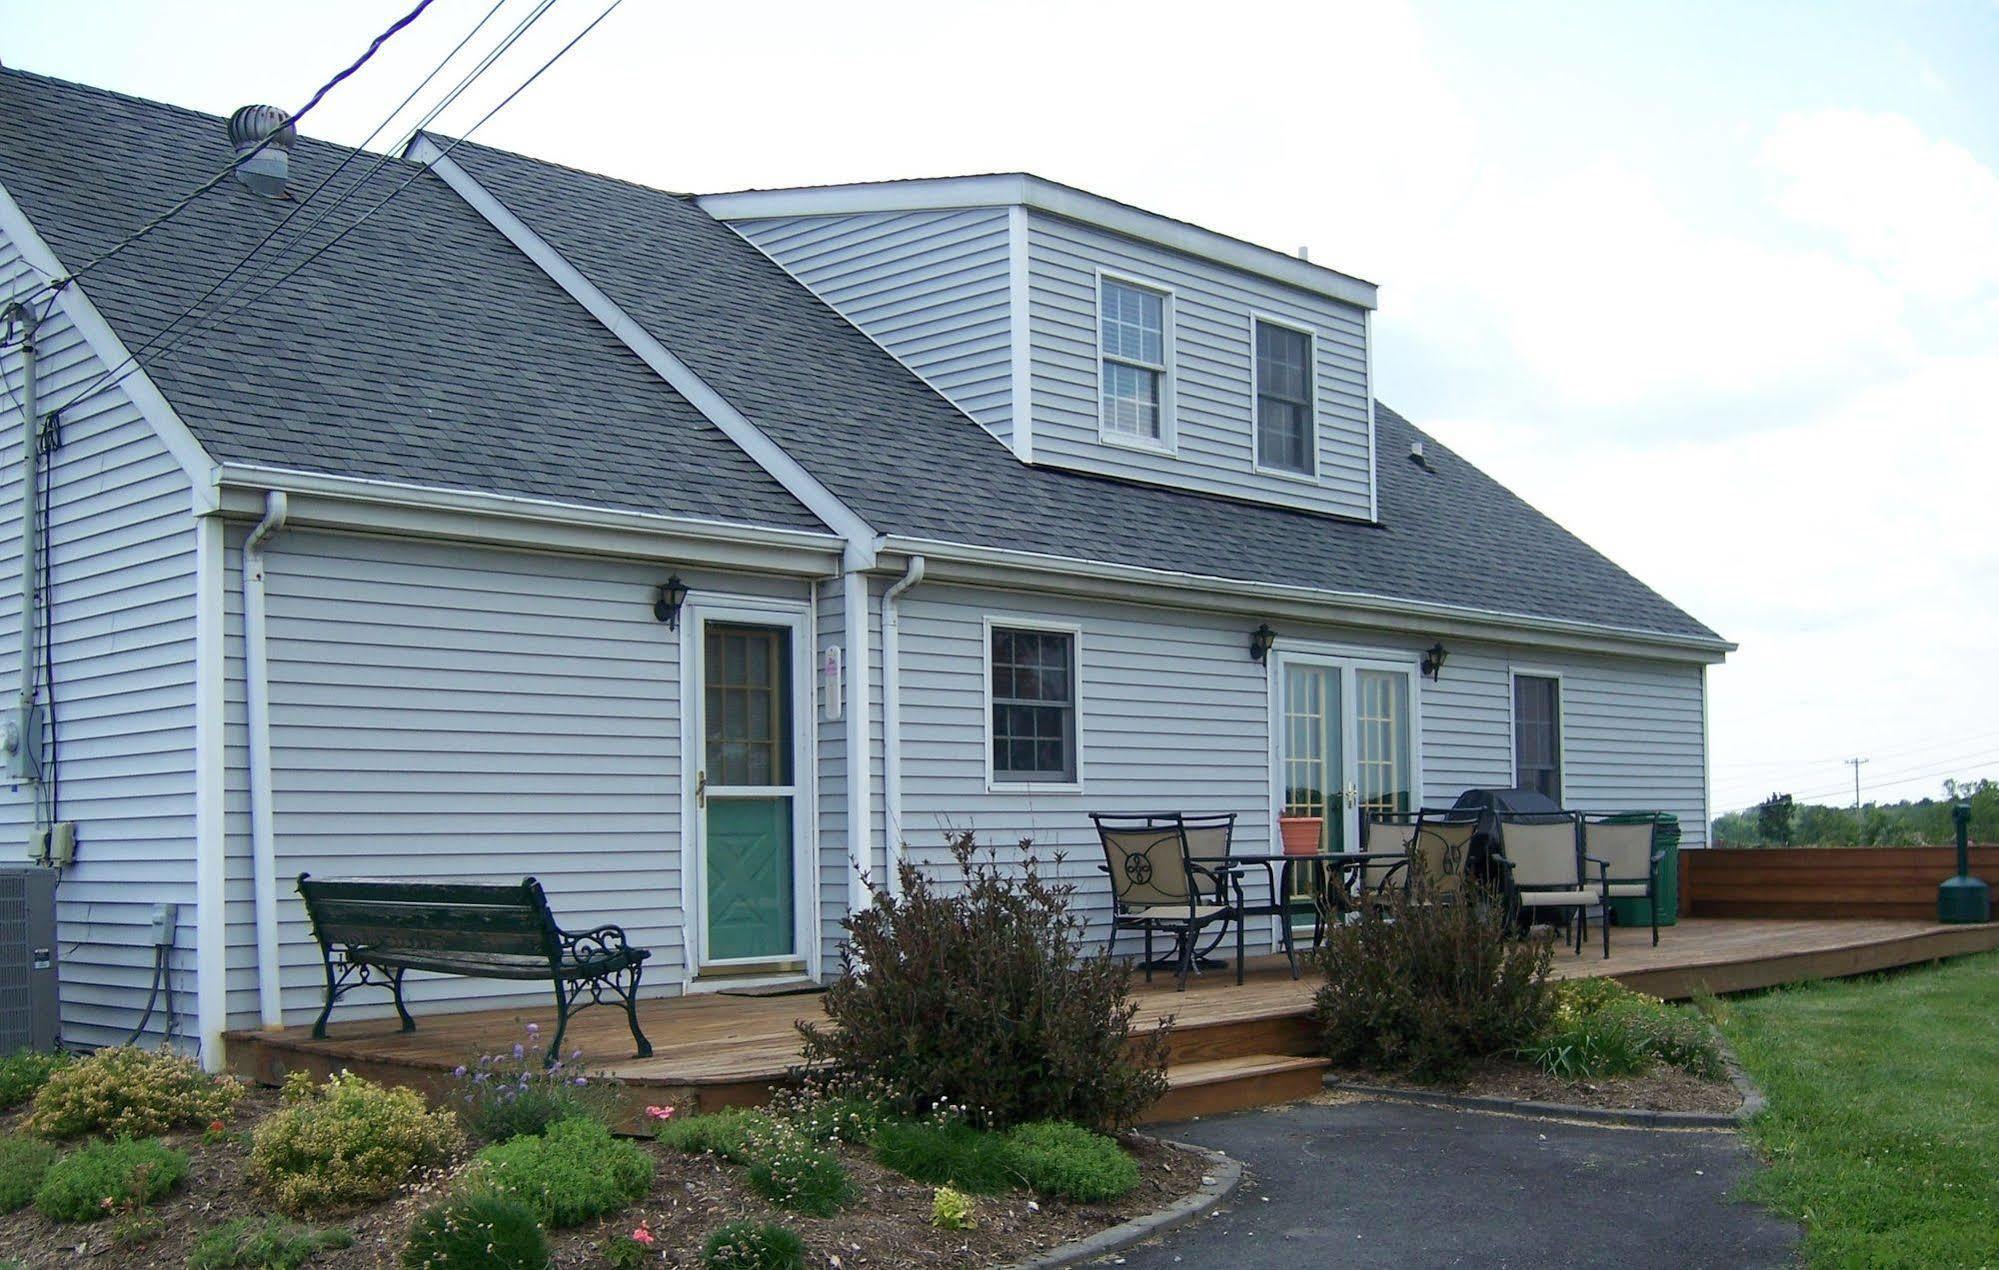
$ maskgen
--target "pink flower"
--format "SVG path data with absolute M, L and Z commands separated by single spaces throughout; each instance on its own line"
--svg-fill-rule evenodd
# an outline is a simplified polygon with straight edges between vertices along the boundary
M 645 1109 L 645 1113 L 649 1118 L 659 1121 L 671 1120 L 675 1113 L 675 1108 L 670 1105 L 648 1105 Z
M 634 1242 L 650 1248 L 656 1241 L 656 1237 L 644 1220 L 631 1232 L 631 1238 Z

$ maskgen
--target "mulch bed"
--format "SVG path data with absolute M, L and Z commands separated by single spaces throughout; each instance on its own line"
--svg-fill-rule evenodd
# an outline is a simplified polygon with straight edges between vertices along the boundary
M 1641 1075 L 1590 1080 L 1571 1080 L 1551 1076 L 1532 1064 L 1510 1059 L 1492 1059 L 1479 1065 L 1460 1083 L 1428 1085 L 1405 1076 L 1355 1069 L 1335 1069 L 1329 1074 L 1342 1081 L 1388 1087 L 1446 1092 L 1454 1094 L 1581 1106 L 1600 1109 L 1695 1112 L 1731 1114 L 1741 1106 L 1741 1094 L 1728 1079 L 1709 1083 L 1679 1069 L 1661 1065 Z
M 818 1219 L 781 1211 L 750 1190 L 739 1167 L 646 1144 L 659 1165 L 651 1194 L 612 1219 L 550 1234 L 555 1267 L 603 1266 L 599 1245 L 647 1220 L 666 1255 L 659 1266 L 694 1267 L 708 1234 L 728 1220 L 743 1217 L 786 1224 L 806 1241 L 809 1265 L 828 1267 L 906 1266 L 925 1263 L 994 1265 L 1020 1261 L 1164 1206 L 1200 1187 L 1206 1158 L 1140 1138 L 1125 1141 L 1140 1166 L 1141 1183 L 1117 1203 L 1084 1206 L 1036 1199 L 1026 1191 L 976 1197 L 976 1228 L 950 1232 L 930 1225 L 933 1188 L 885 1170 L 859 1149 L 836 1147 L 860 1193 L 860 1200 L 832 1219 Z M 166 1141 L 191 1155 L 191 1169 L 181 1187 L 140 1221 L 121 1217 L 76 1226 L 49 1222 L 31 1207 L 0 1218 L 0 1256 L 27 1267 L 116 1266 L 182 1266 L 199 1236 L 227 1220 L 276 1212 L 247 1182 L 248 1129 L 277 1104 L 274 1091 L 256 1089 L 240 1103 L 227 1139 L 209 1143 L 200 1133 L 168 1135 Z M 397 1199 L 364 1210 L 315 1218 L 311 1225 L 345 1228 L 356 1237 L 351 1248 L 320 1253 L 308 1264 L 316 1270 L 357 1270 L 395 1265 L 414 1214 L 449 1190 L 450 1172 L 414 1182 Z M 8 1116 L 0 1132 L 17 1132 Z

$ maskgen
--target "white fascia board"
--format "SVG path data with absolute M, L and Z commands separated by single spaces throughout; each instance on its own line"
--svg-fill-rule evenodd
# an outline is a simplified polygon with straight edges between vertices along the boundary
M 446 155 L 428 136 L 419 135 L 408 150 L 409 157 L 426 165 L 530 259 L 787 490 L 872 564 L 878 536 L 872 528 L 789 454 L 687 366 L 495 196 Z
M 213 509 L 215 462 L 158 389 L 143 366 L 128 366 L 131 352 L 83 291 L 81 282 L 70 281 L 58 294 L 56 303 L 107 370 L 123 366 L 116 385 L 130 399 L 190 479 L 195 514 Z M 4 186 L 0 184 L 0 233 L 12 241 L 26 263 L 48 279 L 67 277 L 69 273 Z
M 1377 285 L 1263 246 L 1029 174 L 1015 173 L 709 194 L 696 199 L 704 211 L 721 220 L 1013 206 L 1019 205 L 1161 246 L 1368 309 L 1377 307 Z
M 1738 645 L 1727 641 L 1378 596 L 1241 580 L 895 536 L 883 542 L 884 553 L 925 556 L 927 582 L 975 585 L 1266 618 L 1285 618 L 1434 637 L 1446 635 L 1570 651 L 1705 664 L 1720 663 Z
M 314 528 L 463 542 L 551 553 L 683 562 L 786 575 L 820 577 L 834 573 L 847 544 L 837 535 L 592 507 L 521 496 L 457 490 L 252 465 L 227 464 L 219 469 L 217 515 L 252 522 L 263 514 L 267 492 L 282 491 L 290 497 L 288 528 Z

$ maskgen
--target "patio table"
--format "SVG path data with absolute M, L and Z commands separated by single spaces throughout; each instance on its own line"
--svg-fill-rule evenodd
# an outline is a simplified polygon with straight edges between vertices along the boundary
M 1274 915 L 1289 918 L 1294 870 L 1300 864 L 1313 865 L 1315 877 L 1315 892 L 1332 892 L 1335 906 L 1343 912 L 1350 906 L 1345 887 L 1327 888 L 1326 883 L 1327 869 L 1357 867 L 1376 861 L 1407 859 L 1405 852 L 1330 851 L 1304 855 L 1279 852 L 1236 852 L 1231 855 L 1231 864 L 1258 864 L 1278 866 L 1270 904 L 1249 906 L 1245 911 L 1248 916 Z M 1294 979 L 1299 977 L 1293 924 L 1287 919 L 1280 926 L 1285 953 L 1291 965 Z M 1324 908 L 1315 904 L 1311 945 L 1315 949 L 1324 938 Z

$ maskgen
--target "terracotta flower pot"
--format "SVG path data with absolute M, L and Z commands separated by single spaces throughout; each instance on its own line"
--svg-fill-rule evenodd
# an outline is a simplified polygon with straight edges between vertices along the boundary
M 1316 816 L 1281 816 L 1279 820 L 1280 833 L 1284 854 L 1296 856 L 1308 856 L 1317 854 L 1321 849 L 1323 818 Z

